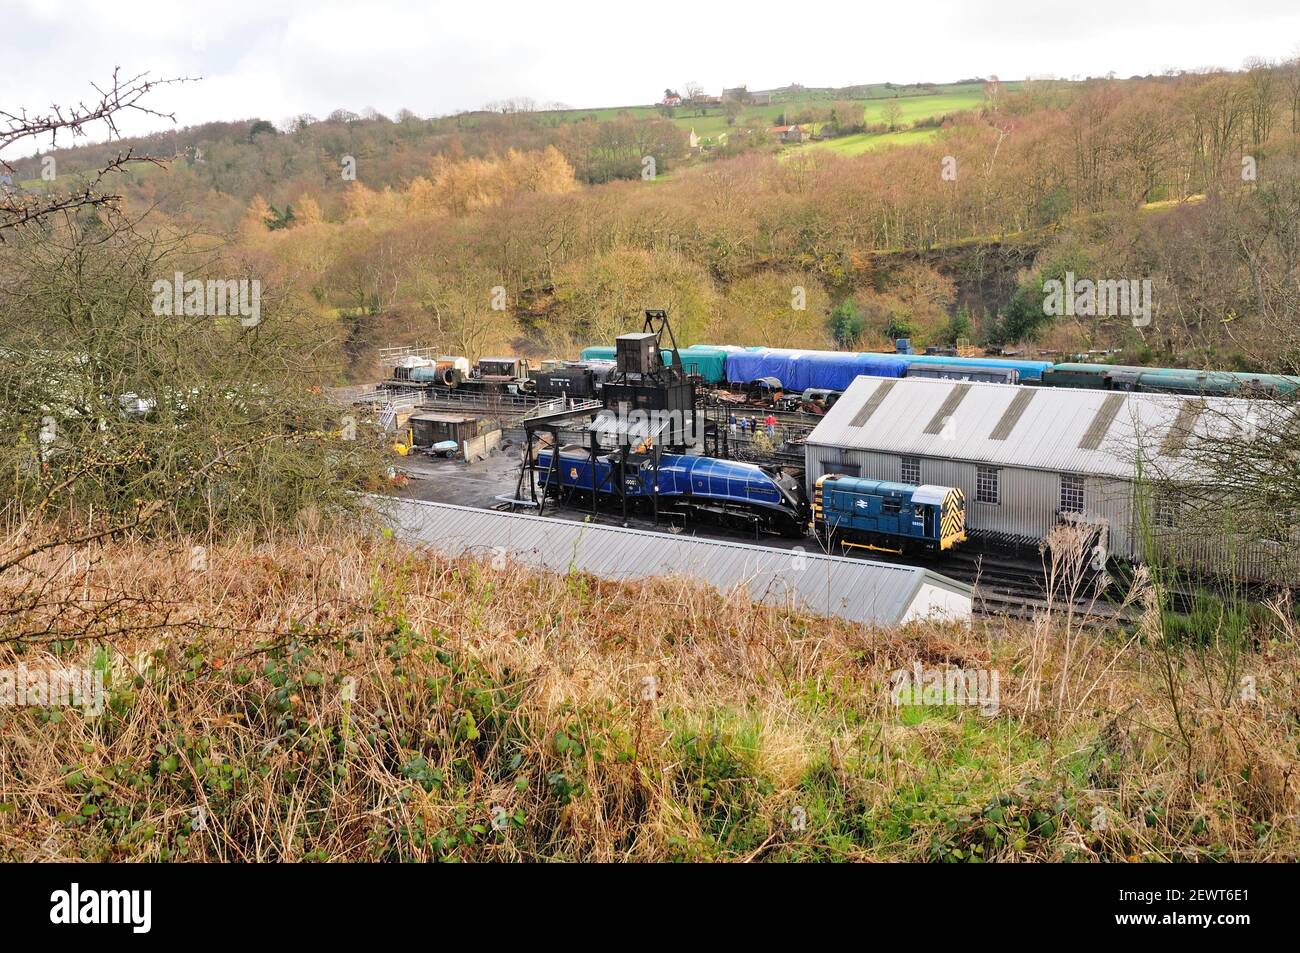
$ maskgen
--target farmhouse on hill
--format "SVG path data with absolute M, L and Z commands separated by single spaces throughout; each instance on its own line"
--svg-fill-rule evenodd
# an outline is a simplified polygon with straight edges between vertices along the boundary
M 770 135 L 775 135 L 779 140 L 785 143 L 800 143 L 806 141 L 809 137 L 809 133 L 801 125 L 783 125 L 770 127 L 768 131 Z

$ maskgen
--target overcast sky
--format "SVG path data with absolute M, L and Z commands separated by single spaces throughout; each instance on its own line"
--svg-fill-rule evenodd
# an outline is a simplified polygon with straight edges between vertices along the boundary
M 941 82 L 991 74 L 1007 79 L 1040 76 L 1128 75 L 1211 66 L 1238 68 L 1247 56 L 1288 57 L 1300 43 L 1300 2 L 1293 0 L 1226 2 L 1107 0 L 1055 4 L 1048 0 L 915 0 L 909 3 L 830 2 L 652 3 L 636 0 L 415 2 L 411 0 L 128 0 L 12 0 L 0 4 L 0 109 L 39 108 L 83 98 L 115 68 L 159 76 L 202 76 L 202 82 L 162 91 L 151 101 L 184 125 L 212 120 L 260 117 L 276 122 L 291 115 L 373 107 L 389 115 L 404 107 L 424 116 L 446 114 L 514 96 L 581 107 L 647 103 L 691 79 L 715 94 L 726 84 L 760 89 L 797 82 L 810 86 L 838 86 L 869 82 Z M 126 125 L 129 133 L 165 125 L 158 120 L 138 119 Z

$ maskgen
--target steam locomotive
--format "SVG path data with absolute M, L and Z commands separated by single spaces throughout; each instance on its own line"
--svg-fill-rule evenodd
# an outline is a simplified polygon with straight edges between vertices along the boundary
M 817 481 L 811 509 L 799 481 L 786 473 L 753 464 L 692 455 L 663 454 L 656 469 L 653 458 L 615 453 L 597 456 L 593 471 L 592 458 L 584 447 L 565 447 L 556 454 L 548 448 L 538 452 L 537 467 L 545 493 L 557 498 L 590 500 L 592 495 L 608 505 L 627 497 L 631 512 L 648 513 L 657 501 L 658 510 L 676 512 L 693 521 L 706 521 L 761 530 L 797 539 L 810 531 L 824 548 L 859 548 L 898 553 L 922 551 L 942 552 L 965 543 L 965 498 L 961 489 L 928 485 L 918 486 L 827 474 Z
M 592 458 L 584 447 L 567 447 L 560 450 L 557 458 L 549 448 L 538 452 L 537 465 L 543 487 L 550 496 L 589 499 L 594 491 L 598 502 L 613 503 L 626 497 L 632 510 L 644 513 L 654 507 L 679 513 L 689 520 L 755 528 L 790 537 L 804 536 L 809 510 L 800 483 L 788 474 L 748 463 L 692 455 L 662 454 L 657 465 L 649 456 L 614 453 L 597 456 L 593 470 Z

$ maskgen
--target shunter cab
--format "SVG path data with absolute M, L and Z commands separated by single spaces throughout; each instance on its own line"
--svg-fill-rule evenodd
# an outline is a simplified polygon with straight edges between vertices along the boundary
M 921 549 L 943 552 L 966 541 L 964 492 L 959 488 L 930 485 L 919 486 L 831 474 L 820 477 L 815 485 L 813 504 L 813 532 L 822 543 L 892 552 Z

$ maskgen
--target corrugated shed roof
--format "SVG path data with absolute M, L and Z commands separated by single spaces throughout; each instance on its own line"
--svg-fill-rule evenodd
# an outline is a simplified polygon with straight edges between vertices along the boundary
M 636 530 L 446 504 L 376 497 L 387 522 L 401 538 L 433 548 L 447 555 L 509 556 L 513 561 L 560 574 L 573 569 L 616 581 L 662 576 L 690 578 L 710 584 L 724 593 L 743 586 L 756 601 L 779 605 L 792 605 L 810 613 L 888 626 L 905 620 L 926 583 L 970 599 L 971 588 L 927 569 L 688 536 Z
M 1176 456 L 1191 436 L 1249 413 L 1252 401 L 1232 398 L 1198 399 L 1199 410 L 1211 405 L 1221 413 L 1210 415 L 1189 413 L 1187 397 L 1172 395 L 1061 388 L 1034 388 L 922 378 L 885 381 L 859 376 L 810 434 L 806 444 L 1073 473 L 1134 477 L 1140 452 L 1146 460 Z

